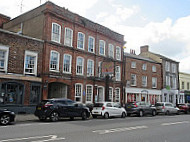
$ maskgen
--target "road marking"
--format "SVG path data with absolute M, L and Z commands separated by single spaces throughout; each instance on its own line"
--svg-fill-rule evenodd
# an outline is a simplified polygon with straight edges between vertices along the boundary
M 97 130 L 91 132 L 102 134 L 105 134 L 117 132 L 121 132 L 133 130 L 140 129 L 145 129 L 149 127 L 145 126 L 134 126 L 136 127 L 131 127 L 121 128 L 117 128 L 105 130 Z
M 165 126 L 173 125 L 180 124 L 189 123 L 189 121 L 181 121 L 183 122 L 179 122 L 167 123 L 163 123 L 160 125 Z
M 32 139 L 35 141 L 30 141 L 33 142 L 43 142 L 52 141 L 63 140 L 66 138 L 57 138 L 57 135 L 49 135 L 45 136 L 38 136 L 32 137 L 18 138 L 8 139 L 4 140 L 0 140 L 0 142 L 13 142 L 17 141 L 15 142 L 19 141 L 28 140 L 32 140 Z M 38 140 L 35 140 L 36 138 Z M 44 139 L 46 140 L 43 140 Z

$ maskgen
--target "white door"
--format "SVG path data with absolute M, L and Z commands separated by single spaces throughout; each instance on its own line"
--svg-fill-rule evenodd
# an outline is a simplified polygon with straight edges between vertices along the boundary
M 102 87 L 98 87 L 98 97 L 97 101 L 99 102 L 103 102 L 104 100 L 104 88 Z

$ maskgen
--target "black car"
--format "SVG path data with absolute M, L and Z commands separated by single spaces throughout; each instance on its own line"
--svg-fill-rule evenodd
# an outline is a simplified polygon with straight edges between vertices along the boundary
M 89 108 L 88 108 L 81 103 L 77 103 L 69 99 L 61 99 L 55 98 L 57 99 L 50 99 L 44 100 L 39 104 L 36 106 L 35 115 L 36 116 L 42 121 L 46 120 L 48 118 L 52 121 L 57 121 L 62 117 L 70 117 L 70 119 L 74 119 L 74 117 L 82 117 L 83 120 L 85 120 L 90 117 L 90 113 Z
M 150 115 L 155 116 L 156 114 L 156 108 L 153 106 L 144 102 L 130 102 L 126 104 L 125 103 L 125 108 L 127 112 L 127 115 L 130 116 L 131 114 L 135 114 L 139 116 L 140 117 L 141 117 L 146 114 L 152 114 Z
M 15 119 L 15 113 L 6 109 L 2 110 L 4 109 L 0 109 L 0 123 L 1 125 L 5 125 L 9 124 L 9 123 L 14 121 Z

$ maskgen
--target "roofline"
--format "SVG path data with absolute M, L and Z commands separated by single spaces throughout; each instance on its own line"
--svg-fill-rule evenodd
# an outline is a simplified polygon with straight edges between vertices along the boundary
M 157 62 L 148 58 L 146 59 L 146 58 L 139 55 L 134 55 L 134 56 L 137 56 L 137 57 L 132 57 L 132 56 L 125 55 L 125 53 L 124 53 L 124 57 L 127 57 L 127 58 L 133 58 L 133 59 L 137 59 L 137 60 L 143 60 L 143 61 L 151 62 L 151 63 L 161 64 L 161 63 Z M 139 56 L 143 58 L 138 58 Z M 130 53 L 127 53 L 127 54 L 130 54 Z M 144 59 L 141 59 L 144 58 Z M 133 55 L 133 54 L 132 55 Z
M 16 33 L 8 31 L 9 30 L 0 29 L 0 33 L 1 32 L 13 35 L 25 38 L 37 41 L 45 43 L 44 42 L 44 40 L 39 39 L 31 37 L 24 35 L 23 35 Z
M 164 59 L 172 61 L 177 63 L 181 63 L 179 62 L 174 60 L 164 56 L 165 55 L 162 55 L 148 51 L 148 52 L 160 57 L 160 59 Z M 163 57 L 162 58 L 162 56 L 163 56 Z

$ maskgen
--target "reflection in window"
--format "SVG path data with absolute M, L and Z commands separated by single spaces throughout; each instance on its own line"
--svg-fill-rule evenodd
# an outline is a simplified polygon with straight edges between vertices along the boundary
M 30 100 L 30 104 L 38 104 L 39 103 L 40 95 L 40 86 L 36 85 L 32 85 L 31 87 Z

